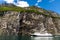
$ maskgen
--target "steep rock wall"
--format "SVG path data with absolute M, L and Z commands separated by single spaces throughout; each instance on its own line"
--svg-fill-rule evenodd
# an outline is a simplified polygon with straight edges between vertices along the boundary
M 56 17 L 59 15 L 55 14 L 56 15 L 52 14 L 50 15 L 52 16 L 47 16 L 43 14 L 39 14 L 32 12 L 33 13 L 23 12 L 9 11 L 5 11 L 7 12 L 3 12 L 4 14 L 0 19 L 0 35 L 16 35 L 20 34 L 24 35 L 25 34 L 29 34 L 29 35 L 35 32 L 39 32 L 43 34 L 46 32 L 49 33 L 53 34 L 60 35 L 60 18 Z

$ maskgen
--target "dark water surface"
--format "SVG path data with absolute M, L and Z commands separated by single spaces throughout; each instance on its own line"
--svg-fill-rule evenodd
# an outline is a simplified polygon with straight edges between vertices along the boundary
M 38 37 L 28 36 L 24 35 L 26 36 L 20 36 L 22 35 L 18 36 L 12 35 L 8 36 L 4 35 L 6 36 L 0 36 L 0 40 L 60 40 L 60 36 L 56 36 L 48 37 Z

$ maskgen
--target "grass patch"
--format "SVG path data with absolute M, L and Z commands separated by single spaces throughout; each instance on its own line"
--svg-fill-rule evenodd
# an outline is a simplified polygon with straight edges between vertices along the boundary
M 26 9 L 25 8 L 17 7 L 15 6 L 15 7 L 2 6 L 2 7 L 0 7 L 0 16 L 3 16 L 4 13 L 4 11 L 17 11 L 17 12 L 20 12 L 23 13 L 23 12 L 27 12 L 27 13 L 36 13 L 36 14 L 41 14 L 46 16 L 49 16 L 53 18 L 60 18 L 60 17 L 56 17 L 46 14 L 44 12 L 47 12 L 46 10 L 43 10 L 44 12 L 43 13 L 38 11 L 39 8 L 35 7 L 35 6 L 29 7 Z M 41 8 L 40 9 L 41 9 Z

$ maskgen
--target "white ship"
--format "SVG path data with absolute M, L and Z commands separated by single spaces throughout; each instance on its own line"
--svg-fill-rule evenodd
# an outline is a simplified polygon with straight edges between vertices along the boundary
M 48 37 L 53 35 L 49 33 L 40 34 L 42 33 L 36 32 L 33 34 L 31 35 L 34 36 L 39 36 L 43 37 L 46 36 L 44 37 L 48 36 Z

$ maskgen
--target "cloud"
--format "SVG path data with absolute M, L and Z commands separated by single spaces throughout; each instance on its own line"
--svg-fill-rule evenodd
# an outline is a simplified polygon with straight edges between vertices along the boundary
M 36 4 L 34 5 L 37 6 L 38 6 L 38 3 L 43 1 L 41 0 L 37 0 Z
M 14 0 L 4 0 L 5 2 L 10 3 L 14 3 Z
M 25 1 L 15 0 L 18 2 L 14 2 L 14 0 L 4 0 L 5 2 L 14 4 L 15 5 L 21 7 L 29 7 L 29 4 Z
M 34 5 L 37 6 L 39 4 L 37 3 Z
M 56 0 L 54 0 L 49 0 L 49 2 L 52 2 Z
M 42 0 L 38 0 L 37 2 L 42 2 Z
M 18 1 L 16 4 L 16 6 L 23 7 L 29 7 L 29 4 L 25 1 Z

